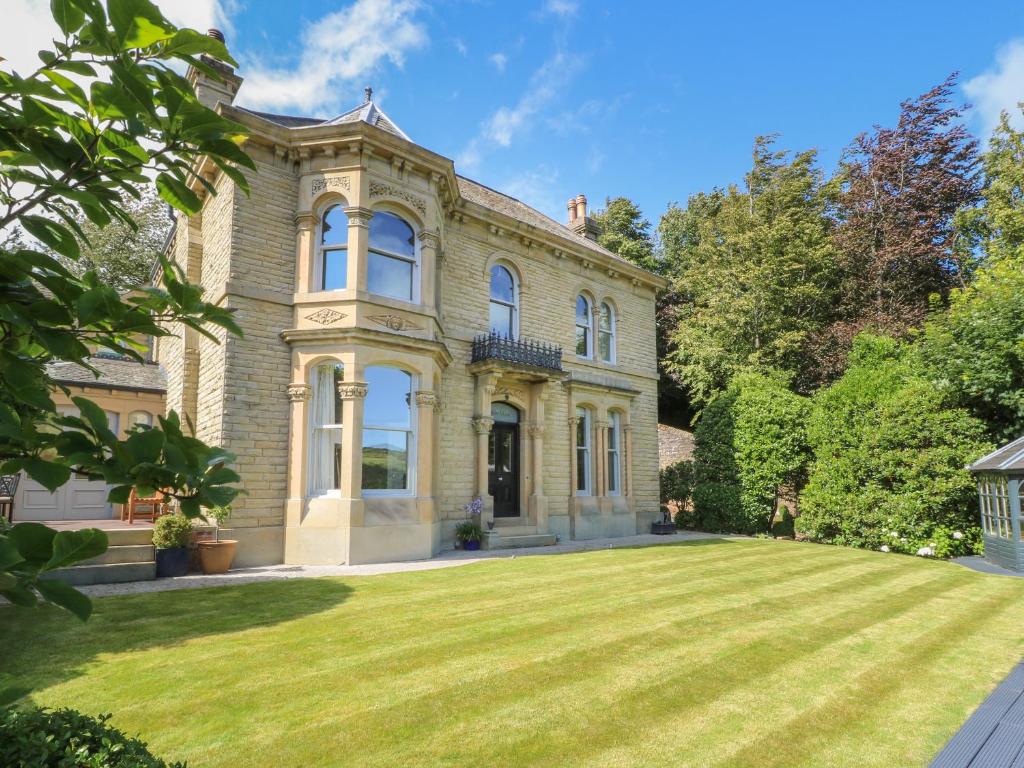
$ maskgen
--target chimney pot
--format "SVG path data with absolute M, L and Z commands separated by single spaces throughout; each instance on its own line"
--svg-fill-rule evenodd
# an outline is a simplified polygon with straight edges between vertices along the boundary
M 581 194 L 576 197 L 575 203 L 576 211 L 575 218 L 581 221 L 585 220 L 587 215 L 587 201 L 585 195 Z
M 223 33 L 221 30 L 214 28 L 210 28 L 207 32 L 208 36 L 217 40 L 223 43 L 225 42 L 225 38 Z
M 576 204 L 574 198 L 569 198 L 567 205 L 569 220 L 569 224 L 573 224 L 576 219 Z

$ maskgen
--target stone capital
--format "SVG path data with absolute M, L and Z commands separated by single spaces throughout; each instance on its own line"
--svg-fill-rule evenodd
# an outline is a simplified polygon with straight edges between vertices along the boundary
M 570 416 L 567 420 L 568 426 L 573 429 L 575 429 L 580 421 L 579 417 L 575 416 Z
M 438 397 L 435 391 L 429 390 L 418 390 L 415 394 L 415 402 L 418 407 L 431 407 L 436 409 L 438 404 Z
M 343 381 L 337 383 L 337 388 L 338 396 L 343 400 L 348 400 L 361 399 L 366 397 L 368 389 L 368 385 L 364 382 L 349 382 Z
M 532 438 L 543 438 L 545 431 L 545 425 L 541 424 L 529 424 L 527 427 L 527 434 Z
M 287 395 L 290 402 L 302 402 L 308 400 L 311 396 L 311 386 L 303 383 L 292 383 L 287 386 Z
M 433 231 L 424 230 L 419 233 L 418 237 L 423 247 L 437 249 L 439 248 L 441 240 L 437 232 Z
M 477 435 L 490 433 L 494 423 L 493 418 L 481 416 L 472 418 L 473 427 Z
M 369 220 L 373 215 L 373 211 L 366 208 L 355 206 L 345 207 L 344 211 L 349 220 L 349 225 L 364 228 L 368 228 Z

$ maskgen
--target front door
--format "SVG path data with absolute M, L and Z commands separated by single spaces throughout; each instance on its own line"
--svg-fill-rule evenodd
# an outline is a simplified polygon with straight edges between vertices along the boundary
M 494 517 L 519 517 L 519 424 L 495 422 L 492 428 L 489 443 L 489 492 L 494 499 Z

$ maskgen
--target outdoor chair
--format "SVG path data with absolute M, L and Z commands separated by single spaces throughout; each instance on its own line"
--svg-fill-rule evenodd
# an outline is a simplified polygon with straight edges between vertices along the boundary
M 161 516 L 167 513 L 167 500 L 163 492 L 157 490 L 153 496 L 139 496 L 133 487 L 128 503 L 122 511 L 122 519 L 127 519 L 128 524 L 134 524 L 137 520 L 154 522 Z
M 8 522 L 12 522 L 13 518 L 14 500 L 20 477 L 17 473 L 12 475 L 0 475 L 0 516 Z

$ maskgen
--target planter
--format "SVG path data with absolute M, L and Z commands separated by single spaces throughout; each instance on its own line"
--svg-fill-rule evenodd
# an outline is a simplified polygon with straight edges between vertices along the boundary
M 175 547 L 173 548 L 157 548 L 155 552 L 156 578 L 186 576 L 188 569 L 188 549 L 184 547 Z
M 205 574 L 220 574 L 228 571 L 233 561 L 237 545 L 237 540 L 222 540 L 220 541 L 199 541 L 197 545 L 201 567 Z
M 463 541 L 462 544 L 463 549 L 467 551 L 476 551 L 480 549 L 480 541 Z
M 676 533 L 676 526 L 674 522 L 652 522 L 651 529 L 651 533 L 657 535 L 671 535 Z

